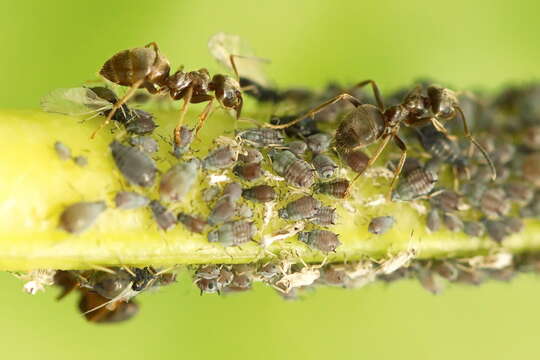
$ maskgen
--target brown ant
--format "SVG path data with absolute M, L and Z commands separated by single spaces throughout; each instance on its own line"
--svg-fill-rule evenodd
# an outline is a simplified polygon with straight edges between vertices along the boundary
M 131 87 L 124 96 L 113 106 L 106 119 L 94 132 L 90 138 L 94 138 L 96 134 L 101 128 L 109 123 L 118 109 L 136 94 L 137 89 L 144 88 L 151 94 L 164 93 L 168 92 L 173 100 L 184 100 L 178 123 L 174 131 L 175 144 L 181 144 L 181 128 L 189 103 L 209 102 L 199 117 L 199 121 L 195 133 L 199 131 L 210 112 L 214 98 L 225 108 L 234 109 L 238 119 L 242 109 L 243 99 L 238 80 L 225 75 L 217 74 L 211 78 L 207 69 L 203 68 L 196 71 L 184 72 L 182 68 L 171 75 L 169 60 L 160 53 L 157 43 L 153 42 L 145 46 L 121 51 L 116 54 L 106 61 L 100 71 L 100 75 L 112 82 L 122 86 Z M 233 68 L 238 78 L 233 55 L 230 59 Z M 209 94 L 214 91 L 214 95 Z
M 336 148 L 343 153 L 365 147 L 379 141 L 378 147 L 363 171 L 356 176 L 355 180 L 376 161 L 388 143 L 392 138 L 402 153 L 390 186 L 390 195 L 395 182 L 404 166 L 407 153 L 407 146 L 398 134 L 402 124 L 408 127 L 421 127 L 431 122 L 437 130 L 448 136 L 448 133 L 441 121 L 448 121 L 459 115 L 462 119 L 465 135 L 482 154 L 490 166 L 492 173 L 492 179 L 497 178 L 494 166 L 486 151 L 470 133 L 467 124 L 466 119 L 454 92 L 448 89 L 433 85 L 427 87 L 426 96 L 422 93 L 422 87 L 418 86 L 406 95 L 404 101 L 400 104 L 385 108 L 379 89 L 375 81 L 367 80 L 357 84 L 353 89 L 371 85 L 377 105 L 363 104 L 355 97 L 346 92 L 338 95 L 311 110 L 305 114 L 290 122 L 280 125 L 267 124 L 266 126 L 275 129 L 282 129 L 294 125 L 307 118 L 312 117 L 329 106 L 343 99 L 348 101 L 356 107 L 345 116 L 338 126 L 334 140 Z

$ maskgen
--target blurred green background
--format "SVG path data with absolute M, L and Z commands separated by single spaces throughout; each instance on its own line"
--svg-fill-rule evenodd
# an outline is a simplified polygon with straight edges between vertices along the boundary
M 431 77 L 460 89 L 495 89 L 507 83 L 536 80 L 540 73 L 540 3 L 536 1 L 353 1 L 159 1 L 147 2 L 94 0 L 90 2 L 70 1 L 4 1 L 0 10 L 1 68 L 0 106 L 4 108 L 37 108 L 41 96 L 53 88 L 79 86 L 83 81 L 94 79 L 101 64 L 116 51 L 156 41 L 175 67 L 219 69 L 207 53 L 206 42 L 213 33 L 223 31 L 239 34 L 251 43 L 258 55 L 273 60 L 268 72 L 280 86 L 299 85 L 321 87 L 330 80 L 349 82 L 375 78 L 386 92 L 420 77 Z M 509 284 L 489 283 L 479 288 L 452 286 L 443 296 L 433 297 L 411 281 L 388 286 L 379 284 L 355 291 L 323 288 L 300 302 L 284 302 L 269 289 L 259 288 L 248 294 L 226 297 L 200 296 L 184 277 L 179 285 L 140 297 L 143 312 L 131 322 L 115 326 L 97 326 L 88 324 L 76 314 L 74 297 L 57 304 L 54 290 L 34 297 L 21 293 L 21 283 L 6 273 L 0 277 L 2 290 L 0 312 L 0 353 L 4 359 L 105 359 L 122 357 L 132 359 L 220 358 L 225 359 L 352 358 L 451 359 L 460 358 L 493 359 L 531 358 L 537 347 L 536 323 L 540 316 L 536 299 L 540 296 L 540 283 L 537 278 L 523 276 Z

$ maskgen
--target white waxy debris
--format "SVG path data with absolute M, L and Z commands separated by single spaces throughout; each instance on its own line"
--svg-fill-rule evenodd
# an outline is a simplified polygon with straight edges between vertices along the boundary
M 476 256 L 468 260 L 467 262 L 471 267 L 475 268 L 488 269 L 492 269 L 497 270 L 505 268 L 512 265 L 513 259 L 513 254 L 506 252 L 501 252 L 496 254 L 484 256 Z
M 366 199 L 363 205 L 369 207 L 374 207 L 382 205 L 386 203 L 386 199 L 384 195 L 380 194 L 378 194 L 374 196 Z
M 265 235 L 262 240 L 262 246 L 266 248 L 276 241 L 284 240 L 293 236 L 304 229 L 306 223 L 302 222 L 297 222 L 287 226 L 281 230 L 271 235 Z
M 214 185 L 220 183 L 227 182 L 231 179 L 226 175 L 224 174 L 214 175 L 216 174 L 211 174 L 210 176 L 209 185 Z
M 263 172 L 263 176 L 267 179 L 280 182 L 285 181 L 285 179 L 284 178 L 271 173 L 265 170 Z
M 392 171 L 385 167 L 370 167 L 364 172 L 363 176 L 365 176 L 369 178 L 377 177 L 381 177 L 387 179 L 392 179 L 394 175 Z
M 54 284 L 54 276 L 57 270 L 38 269 L 40 270 L 34 270 L 22 275 L 18 275 L 19 278 L 26 282 L 23 286 L 23 290 L 27 293 L 33 295 L 40 291 L 45 291 L 45 286 L 50 286 Z
M 347 201 L 343 201 L 341 204 L 345 210 L 349 212 L 349 213 L 353 213 L 353 214 L 357 212 L 356 208 L 353 206 L 351 202 Z
M 274 209 L 276 205 L 276 201 L 271 201 L 273 202 L 267 202 L 264 204 L 265 208 L 263 220 L 263 227 L 266 227 L 270 222 L 273 217 L 277 217 L 277 215 Z
M 410 245 L 407 250 L 404 250 L 384 261 L 376 271 L 377 274 L 382 274 L 387 275 L 391 274 L 399 269 L 403 267 L 408 267 L 411 260 L 415 258 L 418 253 L 418 250 L 415 245 Z

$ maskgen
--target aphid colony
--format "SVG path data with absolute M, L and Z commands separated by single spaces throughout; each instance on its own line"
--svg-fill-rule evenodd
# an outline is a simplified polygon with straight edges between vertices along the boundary
M 377 84 L 371 80 L 364 81 L 349 89 L 331 86 L 321 94 L 296 89 L 279 91 L 263 82 L 257 64 L 262 60 L 242 51 L 238 37 L 218 33 L 211 40 L 209 46 L 213 56 L 237 77 L 217 74 L 211 77 L 206 69 L 170 74 L 169 63 L 155 44 L 119 52 L 105 62 L 100 74 L 110 82 L 130 88 L 121 99 L 108 87 L 58 89 L 44 98 L 42 104 L 46 111 L 75 115 L 101 115 L 123 127 L 109 146 L 111 158 L 128 189 L 116 193 L 112 199 L 98 199 L 68 205 L 59 216 L 59 229 L 72 234 L 81 234 L 97 223 L 105 211 L 130 211 L 144 207 L 162 232 L 181 225 L 190 232 L 204 237 L 210 246 L 241 247 L 251 242 L 265 251 L 277 241 L 295 241 L 324 256 L 340 250 L 341 241 L 331 227 L 340 222 L 338 207 L 346 207 L 358 178 L 376 170 L 375 163 L 392 176 L 386 200 L 428 206 L 425 215 L 427 229 L 432 232 L 446 229 L 479 238 L 487 236 L 500 245 L 507 236 L 522 231 L 522 217 L 540 217 L 540 191 L 532 190 L 540 184 L 540 127 L 535 123 L 539 118 L 540 85 L 507 89 L 493 99 L 480 99 L 435 85 L 424 84 L 400 91 L 384 99 Z M 343 264 L 305 264 L 299 257 L 289 256 L 264 263 L 240 265 L 204 265 L 195 269 L 194 282 L 202 293 L 227 293 L 247 290 L 257 281 L 266 283 L 288 298 L 294 297 L 298 290 L 321 284 L 354 288 L 362 286 L 378 278 L 387 281 L 414 275 L 433 293 L 439 293 L 439 278 L 460 282 L 477 283 L 486 275 L 499 276 L 511 265 L 496 269 L 458 261 L 413 261 L 419 250 L 412 248 L 392 255 L 380 264 L 369 261 Z M 210 123 L 214 99 L 225 109 L 232 109 L 238 119 L 244 102 L 243 93 L 260 102 L 292 102 L 298 111 L 294 114 L 274 115 L 260 127 L 241 128 L 234 133 L 217 138 L 207 153 L 198 153 L 191 150 L 192 142 L 207 119 Z M 135 314 L 137 307 L 122 303 L 140 291 L 133 288 L 140 281 L 147 283 L 139 289 L 160 285 L 159 272 L 147 269 L 115 269 L 112 275 L 129 285 L 112 297 L 105 295 L 94 282 L 96 274 L 66 272 L 82 294 L 81 309 L 108 309 L 99 319 L 117 318 L 112 313 Z M 166 160 L 171 166 L 158 172 L 157 153 L 161 144 L 169 141 L 155 137 L 156 120 L 152 114 L 135 108 L 130 100 L 140 87 L 153 94 L 166 93 L 173 100 L 183 100 L 178 123 L 171 137 L 172 148 Z M 381 214 L 366 223 L 366 229 L 376 237 L 390 231 L 399 220 L 399 214 Z M 194 129 L 184 123 L 188 105 L 207 101 Z M 70 149 L 60 141 L 53 146 L 61 160 L 72 159 Z M 378 159 L 391 141 L 399 153 L 390 152 L 386 165 Z M 202 199 L 200 213 L 193 213 L 185 199 Z M 269 234 L 264 231 L 270 222 L 279 224 L 281 230 Z M 369 84 L 374 97 L 361 89 Z M 362 211 L 361 205 L 353 201 L 354 211 Z

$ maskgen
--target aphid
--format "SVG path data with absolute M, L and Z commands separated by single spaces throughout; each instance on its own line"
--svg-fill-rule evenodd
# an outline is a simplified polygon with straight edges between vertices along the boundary
M 118 301 L 112 302 L 98 294 L 91 291 L 87 290 L 83 291 L 78 305 L 80 313 L 83 314 L 88 321 L 96 323 L 114 323 L 126 321 L 134 317 L 139 312 L 139 307 L 137 303 L 133 301 L 129 302 Z
M 511 144 L 507 143 L 503 143 L 497 145 L 494 152 L 492 154 L 493 159 L 495 163 L 500 165 L 504 165 L 511 161 L 514 157 L 516 150 L 515 146 Z
M 220 276 L 221 267 L 222 266 L 210 264 L 212 265 L 204 265 L 199 267 L 195 273 L 195 277 L 197 278 L 208 279 L 216 279 Z
M 159 192 L 161 200 L 169 202 L 174 201 L 182 201 L 187 194 L 189 193 L 193 186 L 197 181 L 201 164 L 200 160 L 195 158 L 188 161 L 176 164 L 169 169 L 162 177 L 159 187 Z
M 153 185 L 157 170 L 154 161 L 145 153 L 133 147 L 123 145 L 115 140 L 109 146 L 112 152 L 113 158 L 117 167 L 129 183 L 144 187 L 149 187 Z
M 235 274 L 224 266 L 222 266 L 220 270 L 219 275 L 217 278 L 218 288 L 222 289 L 230 285 L 232 282 L 235 276 Z
M 540 152 L 536 152 L 526 156 L 523 161 L 522 167 L 523 177 L 535 186 L 540 188 Z
M 530 203 L 534 196 L 534 190 L 530 186 L 525 183 L 519 182 L 512 182 L 505 185 L 504 190 L 508 199 L 508 200 L 515 201 L 522 205 L 526 205 L 526 204 Z
M 175 215 L 164 206 L 156 200 L 152 200 L 149 204 L 150 209 L 152 210 L 153 216 L 155 220 L 158 225 L 162 230 L 166 231 L 170 229 L 176 225 L 177 219 Z
M 228 286 L 233 289 L 237 291 L 240 290 L 247 290 L 251 288 L 252 282 L 251 278 L 252 277 L 247 274 L 235 274 L 232 280 Z
M 323 283 L 327 285 L 334 286 L 345 287 L 348 279 L 347 273 L 345 269 L 341 266 L 334 266 L 330 265 L 322 268 L 319 280 Z
M 203 166 L 206 170 L 216 170 L 225 169 L 231 167 L 237 160 L 238 156 L 238 152 L 234 150 L 231 146 L 227 145 L 225 146 L 221 146 L 214 150 L 204 158 L 202 162 Z
M 291 152 L 287 150 L 283 150 L 281 151 L 273 149 L 268 153 L 272 161 L 272 166 L 278 175 L 283 176 L 290 185 L 307 188 L 311 186 L 315 181 L 314 170 L 306 161 L 298 158 Z
M 454 191 L 448 189 L 444 189 L 436 195 L 431 198 L 433 205 L 444 212 L 454 212 L 468 209 L 464 203 L 463 204 L 463 199 L 461 195 L 460 195 Z
M 290 151 L 298 157 L 302 157 L 308 148 L 306 143 L 305 142 L 300 140 L 296 140 L 296 141 L 289 142 L 286 146 L 289 151 Z
M 63 143 L 57 140 L 54 144 L 54 148 L 59 158 L 64 161 L 67 160 L 71 159 L 71 151 L 69 147 Z
M 236 207 L 236 216 L 240 217 L 241 218 L 249 219 L 253 217 L 253 211 L 251 207 L 246 204 L 242 204 Z
M 136 137 L 130 137 L 129 139 L 129 143 L 133 146 L 139 148 L 139 150 L 143 151 L 147 153 L 154 153 L 158 151 L 159 150 L 159 146 L 156 140 L 149 136 L 138 136 Z
M 202 197 L 205 202 L 210 202 L 215 199 L 218 195 L 220 191 L 219 187 L 216 185 L 214 185 L 209 187 L 203 191 Z
M 451 231 L 455 232 L 463 230 L 464 226 L 464 224 L 462 220 L 455 214 L 451 213 L 444 213 L 443 216 L 443 221 L 446 227 Z
M 282 146 L 284 143 L 284 137 L 282 133 L 278 131 L 272 129 L 264 128 L 254 128 L 240 131 L 237 135 L 240 139 L 255 147 L 264 148 L 274 146 Z
M 503 221 L 497 220 L 493 220 L 485 219 L 484 222 L 486 229 L 487 233 L 491 239 L 500 244 L 505 238 L 509 236 L 511 232 L 507 225 Z
M 325 152 L 329 148 L 332 138 L 329 134 L 322 133 L 318 133 L 310 136 L 306 138 L 306 142 L 309 149 L 315 154 L 319 154 Z
M 445 287 L 445 285 L 441 278 L 435 272 L 428 268 L 422 266 L 418 269 L 417 273 L 417 277 L 419 281 L 423 288 L 434 295 L 437 295 L 442 293 Z
M 237 201 L 242 196 L 243 190 L 240 184 L 236 182 L 231 182 L 224 187 L 223 192 L 223 196 L 227 196 L 233 201 Z
M 249 163 L 251 164 L 240 165 L 236 165 L 233 169 L 233 173 L 238 176 L 247 181 L 252 181 L 257 179 L 261 177 L 263 173 L 260 163 Z
M 475 237 L 482 237 L 485 233 L 485 226 L 482 222 L 474 221 L 466 221 L 465 223 L 464 221 L 464 226 L 463 230 L 465 234 Z
M 410 201 L 430 194 L 438 181 L 438 177 L 437 173 L 421 167 L 406 173 L 398 183 L 395 190 L 392 194 L 392 200 L 397 201 Z
M 115 202 L 116 208 L 126 210 L 136 209 L 148 205 L 150 201 L 147 197 L 135 192 L 123 191 L 119 191 L 115 196 Z
M 237 119 L 240 115 L 243 103 L 240 86 L 236 80 L 227 76 L 218 74 L 211 78 L 206 68 L 197 71 L 185 72 L 181 69 L 170 75 L 170 68 L 169 61 L 161 55 L 156 43 L 151 43 L 144 47 L 126 50 L 119 52 L 105 62 L 100 73 L 104 78 L 119 85 L 131 87 L 128 92 L 118 101 L 114 105 L 103 123 L 92 135 L 93 138 L 98 130 L 107 124 L 114 115 L 131 97 L 135 95 L 138 88 L 145 88 L 149 93 L 168 92 L 173 100 L 184 100 L 179 120 L 174 132 L 175 143 L 180 145 L 180 131 L 189 103 L 209 102 L 199 119 L 195 134 L 199 131 L 211 110 L 212 103 L 215 98 L 223 107 L 235 110 Z M 214 96 L 209 94 L 214 91 Z
M 371 220 L 368 226 L 368 231 L 373 234 L 377 235 L 381 235 L 385 233 L 393 227 L 396 222 L 395 218 L 392 216 L 378 216 L 380 217 L 376 217 Z
M 251 164 L 258 163 L 262 162 L 263 158 L 263 157 L 262 153 L 258 150 L 254 148 L 248 148 L 243 151 L 245 152 L 240 152 L 238 156 L 238 161 L 241 161 L 246 164 Z
M 230 220 L 235 216 L 236 212 L 236 201 L 231 199 L 229 196 L 222 196 L 214 205 L 208 217 L 208 223 L 211 225 L 215 225 L 224 223 Z
M 158 127 L 154 121 L 154 117 L 151 113 L 138 109 L 133 109 L 131 113 L 132 115 L 131 117 L 125 125 L 125 129 L 129 134 L 142 135 L 146 135 L 151 133 Z
M 439 212 L 437 209 L 431 209 L 428 213 L 426 219 L 426 224 L 429 231 L 434 232 L 439 230 L 441 225 L 441 220 Z
M 177 218 L 178 222 L 182 223 L 189 231 L 196 233 L 202 233 L 207 225 L 207 221 L 205 221 L 197 217 L 192 216 L 181 212 L 181 213 L 178 214 Z
M 309 232 L 300 232 L 298 236 L 299 240 L 305 243 L 311 247 L 317 249 L 324 253 L 335 252 L 336 248 L 341 245 L 341 243 L 338 238 L 338 235 L 332 232 L 325 230 L 313 230 Z
M 240 264 L 236 264 L 232 265 L 232 268 L 231 268 L 235 275 L 247 275 L 251 276 L 256 270 L 256 266 L 254 264 L 246 263 L 242 263 Z
M 322 154 L 318 154 L 313 158 L 312 163 L 320 177 L 326 179 L 333 177 L 338 166 L 336 164 L 329 156 Z
M 250 200 L 259 202 L 263 203 L 270 202 L 275 200 L 277 196 L 276 192 L 272 186 L 266 185 L 258 185 L 251 188 L 245 189 L 243 190 L 242 195 L 245 198 Z
M 497 188 L 492 188 L 485 191 L 482 196 L 480 200 L 480 208 L 483 213 L 490 218 L 494 218 L 508 214 L 511 208 L 510 203 L 506 200 L 506 196 L 504 190 Z
M 45 291 L 45 287 L 55 284 L 55 280 L 56 270 L 44 269 L 36 269 L 38 270 L 33 270 L 26 273 L 15 275 L 20 279 L 24 281 L 23 290 L 27 293 L 33 295 L 41 291 Z
M 200 278 L 195 281 L 196 285 L 198 286 L 200 290 L 200 294 L 206 293 L 210 294 L 215 293 L 219 293 L 220 290 L 218 284 L 217 279 L 210 279 Z
M 263 281 L 270 281 L 275 278 L 279 275 L 281 274 L 281 268 L 278 262 L 268 262 L 260 267 L 257 272 L 257 275 L 262 278 Z
M 312 218 L 316 215 L 318 210 L 322 207 L 322 203 L 318 200 L 311 196 L 307 195 L 300 198 L 289 203 L 283 208 L 278 211 L 280 217 L 288 220 L 295 221 Z
M 335 208 L 323 206 L 319 208 L 313 217 L 309 218 L 309 221 L 316 225 L 327 226 L 335 225 L 337 221 L 337 216 Z
M 257 226 L 252 222 L 242 220 L 236 221 L 228 222 L 220 226 L 217 230 L 211 231 L 208 235 L 209 242 L 218 242 L 222 245 L 227 247 L 230 246 L 237 246 L 247 242 L 251 241 L 253 236 L 257 233 Z
M 347 179 L 337 179 L 332 181 L 324 183 L 319 183 L 316 188 L 317 192 L 329 195 L 338 198 L 342 199 L 347 196 L 350 183 Z
M 341 100 L 348 100 L 355 108 L 343 117 L 338 127 L 334 139 L 336 147 L 341 150 L 340 152 L 359 149 L 375 143 L 379 144 L 374 156 L 370 160 L 366 168 L 370 167 L 378 158 L 390 140 L 394 141 L 401 151 L 401 157 L 390 186 L 391 190 L 402 169 L 407 153 L 407 147 L 399 135 L 399 129 L 402 124 L 411 127 L 419 127 L 431 122 L 438 131 L 448 133 L 440 121 L 448 121 L 459 115 L 463 123 L 466 138 L 482 153 L 493 172 L 493 180 L 497 176 L 492 162 L 487 153 L 469 132 L 467 123 L 454 92 L 448 89 L 437 86 L 428 86 L 425 95 L 419 85 L 409 93 L 401 104 L 385 108 L 383 101 L 376 83 L 370 79 L 356 85 L 356 89 L 371 84 L 374 93 L 377 106 L 364 103 L 347 92 L 340 94 L 309 111 L 304 115 L 284 125 L 266 125 L 270 128 L 277 129 L 286 128 L 299 122 L 308 117 L 312 117 L 319 112 Z
M 450 138 L 442 132 L 438 131 L 433 125 L 428 125 L 421 128 L 417 131 L 423 148 L 427 152 L 435 159 L 448 163 L 455 163 L 460 157 L 461 151 L 458 143 Z
M 359 173 L 363 173 L 365 169 L 366 169 L 370 159 L 363 151 L 359 150 L 353 150 L 340 153 L 340 156 L 345 162 L 354 172 Z
M 490 269 L 497 270 L 512 266 L 513 262 L 513 254 L 506 252 L 500 252 L 495 254 L 483 256 L 476 256 L 471 258 L 466 261 L 472 268 Z
M 522 231 L 524 226 L 523 221 L 520 219 L 516 217 L 503 217 L 501 220 L 506 226 L 510 234 L 511 233 L 518 233 Z
M 310 117 L 311 118 L 306 118 L 297 123 L 285 128 L 285 134 L 289 137 L 293 137 L 303 139 L 307 137 L 320 132 L 317 126 L 317 122 L 314 118 Z M 298 116 L 283 116 L 279 117 L 275 116 L 271 116 L 270 123 L 274 125 L 287 125 Z
M 394 256 L 390 256 L 390 258 L 381 263 L 379 267 L 376 271 L 377 275 L 381 274 L 386 275 L 391 274 L 395 272 L 399 269 L 407 267 L 411 260 L 415 258 L 418 253 L 418 249 L 414 245 L 410 245 L 407 249 L 400 252 Z
M 533 150 L 540 150 L 540 126 L 529 126 L 531 127 L 527 127 L 525 131 L 522 135 L 523 143 L 529 148 Z
M 98 201 L 94 202 L 79 202 L 71 205 L 64 209 L 60 217 L 58 226 L 65 231 L 74 234 L 79 234 L 83 232 L 93 225 L 99 216 L 107 207 L 104 201 Z
M 182 125 L 178 131 L 178 135 L 177 140 L 173 142 L 173 155 L 177 158 L 179 158 L 188 151 L 190 147 L 194 137 L 194 130 Z
M 437 261 L 432 264 L 431 269 L 446 280 L 453 281 L 458 277 L 459 272 L 456 266 L 456 265 L 451 262 L 447 261 Z
M 88 159 L 85 157 L 80 155 L 75 157 L 74 156 L 73 160 L 77 166 L 84 167 L 88 165 Z

